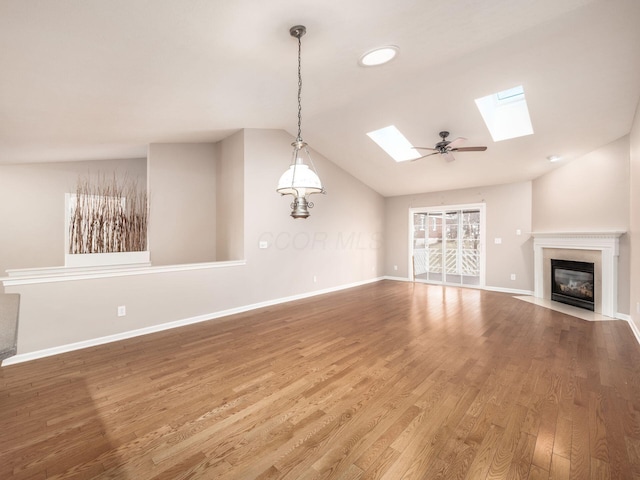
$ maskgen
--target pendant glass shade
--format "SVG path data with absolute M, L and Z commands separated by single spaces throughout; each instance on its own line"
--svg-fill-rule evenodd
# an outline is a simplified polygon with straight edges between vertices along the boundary
M 298 197 L 304 197 L 310 194 L 317 193 L 323 193 L 324 189 L 318 176 L 312 168 L 304 162 L 303 155 L 305 155 L 309 158 L 306 146 L 303 142 L 302 148 L 296 148 L 296 141 L 292 145 L 294 146 L 293 161 L 289 167 L 280 178 L 277 187 L 277 192 L 284 195 L 289 194 Z
M 308 209 L 313 207 L 313 203 L 308 201 L 306 197 L 311 194 L 318 193 L 324 193 L 324 189 L 318 176 L 312 167 L 311 158 L 304 142 L 295 142 L 291 144 L 294 146 L 293 158 L 289 167 L 279 179 L 277 188 L 277 192 L 283 195 L 290 195 L 294 196 L 294 200 L 291 205 L 292 210 L 291 215 L 294 218 L 307 218 L 310 214 Z M 306 156 L 310 164 L 305 163 L 303 156 Z

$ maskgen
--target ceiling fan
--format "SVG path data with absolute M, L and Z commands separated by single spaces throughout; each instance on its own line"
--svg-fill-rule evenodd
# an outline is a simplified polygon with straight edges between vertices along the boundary
M 483 151 L 487 150 L 487 146 L 462 147 L 457 146 L 466 141 L 466 138 L 459 137 L 451 141 L 446 140 L 449 135 L 449 131 L 440 131 L 439 135 L 441 139 L 433 148 L 429 147 L 412 147 L 417 150 L 432 150 L 433 152 L 422 156 L 412 161 L 421 159 L 429 156 L 438 154 L 443 155 L 448 162 L 454 161 L 455 159 L 452 152 L 479 151 Z

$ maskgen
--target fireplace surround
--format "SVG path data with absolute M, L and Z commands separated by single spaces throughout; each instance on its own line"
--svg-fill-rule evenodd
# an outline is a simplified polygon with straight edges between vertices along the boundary
M 622 231 L 606 232 L 536 232 L 532 234 L 534 238 L 534 297 L 551 300 L 551 259 L 569 260 L 594 264 L 594 312 L 610 317 L 615 318 L 617 311 L 617 289 L 619 245 L 619 237 L 625 233 Z

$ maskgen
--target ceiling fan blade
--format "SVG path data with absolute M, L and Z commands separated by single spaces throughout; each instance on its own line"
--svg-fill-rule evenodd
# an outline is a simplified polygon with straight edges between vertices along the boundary
M 437 150 L 436 152 L 430 153 L 422 156 L 415 159 L 412 159 L 411 162 L 413 162 L 430 156 L 435 155 L 439 153 Z
M 458 137 L 450 142 L 447 146 L 449 149 L 453 148 L 457 145 L 464 143 L 467 139 L 462 137 Z
M 452 151 L 462 151 L 460 152 L 469 151 L 486 151 L 488 147 L 484 146 L 478 146 L 476 147 L 465 147 L 453 148 L 449 150 Z
M 412 149 L 421 150 L 428 150 L 437 151 L 437 149 L 430 147 L 419 147 L 413 146 Z
M 449 152 L 447 152 L 442 154 L 445 159 L 447 162 L 451 162 L 455 160 L 455 157 Z

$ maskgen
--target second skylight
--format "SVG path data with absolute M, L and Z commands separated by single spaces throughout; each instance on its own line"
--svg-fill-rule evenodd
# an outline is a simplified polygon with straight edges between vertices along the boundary
M 492 136 L 494 142 L 529 135 L 534 133 L 525 97 L 523 86 L 518 86 L 474 100 Z

